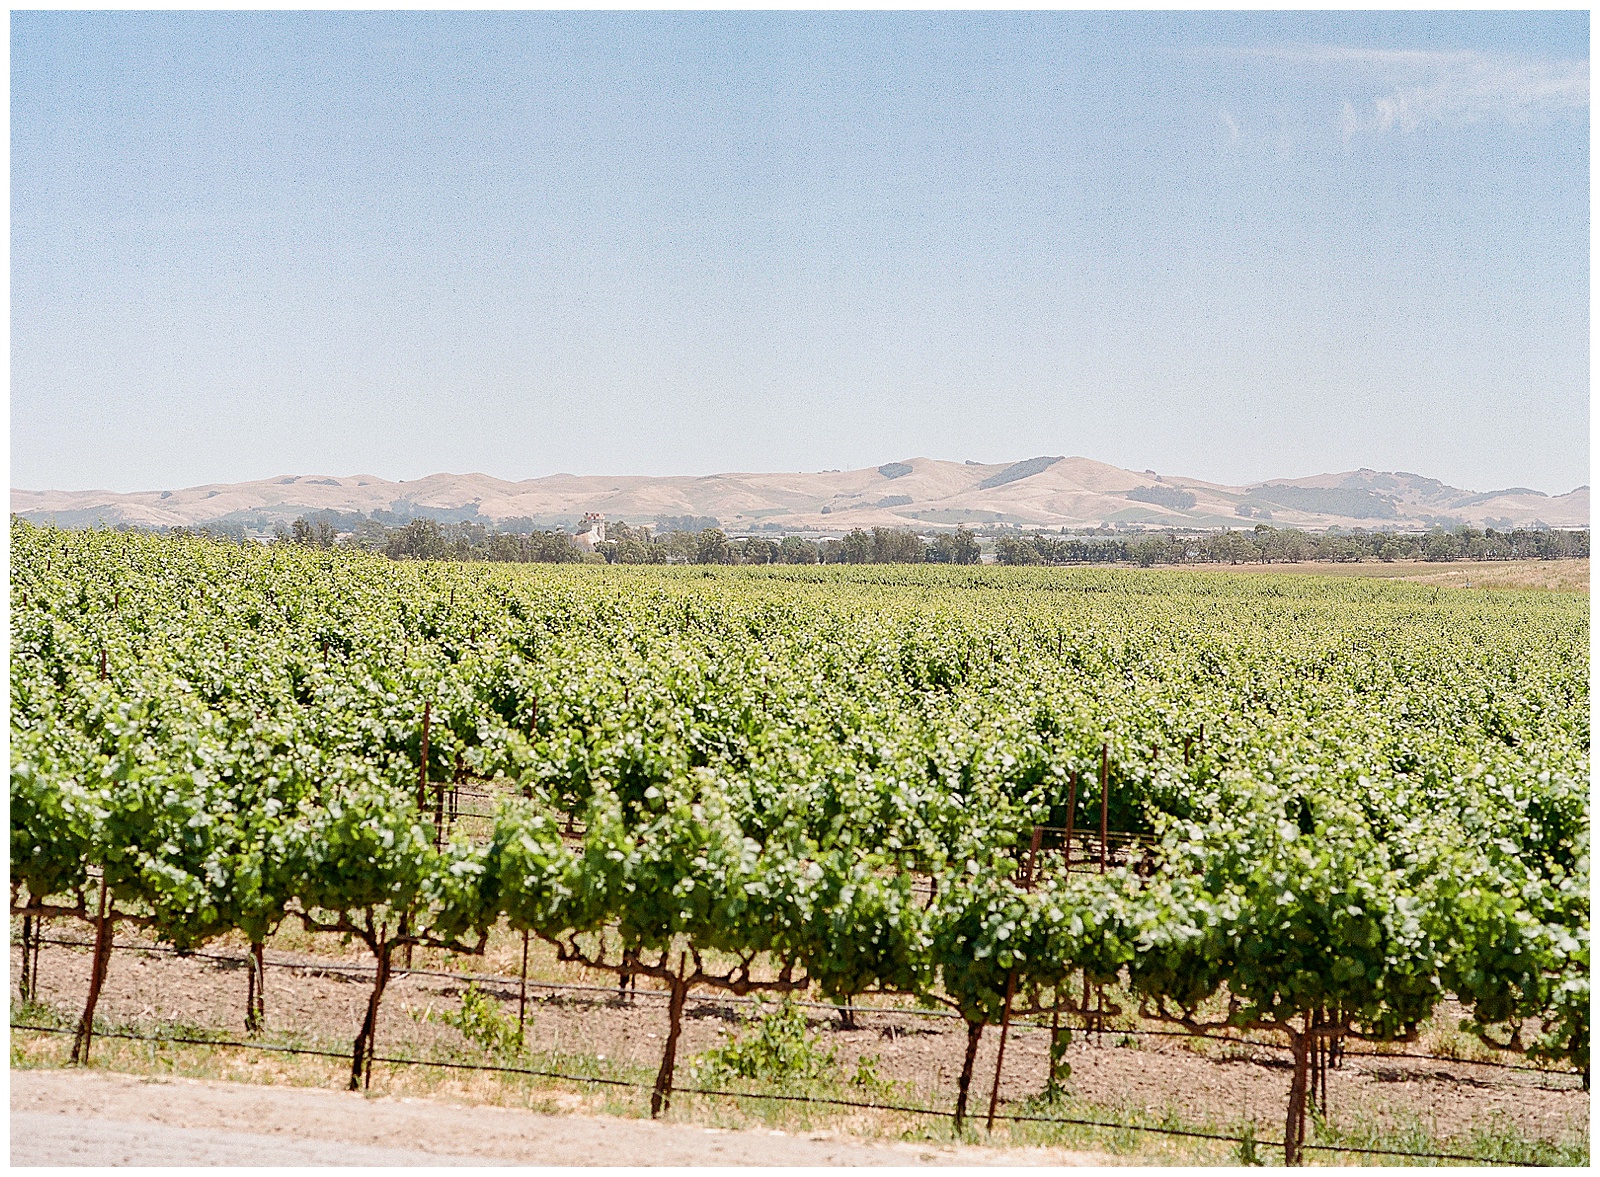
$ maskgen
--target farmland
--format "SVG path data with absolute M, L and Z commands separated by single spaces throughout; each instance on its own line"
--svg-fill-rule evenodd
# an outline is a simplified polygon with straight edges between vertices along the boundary
M 1588 1086 L 1588 598 L 1573 593 L 1457 590 L 1375 579 L 986 567 L 508 567 L 406 563 L 284 546 L 242 549 L 190 537 L 68 532 L 12 524 L 12 916 L 28 1023 L 72 1030 L 71 1057 L 119 1049 L 96 1010 L 129 936 L 152 949 L 225 950 L 243 966 L 246 1033 L 270 1035 L 274 1014 L 261 998 L 267 952 L 335 950 L 365 970 L 342 1046 L 349 1085 L 369 1084 L 415 968 L 541 977 L 632 994 L 659 1027 L 643 1077 L 652 1115 L 684 1109 L 683 1077 L 710 1048 L 690 1014 L 708 999 L 848 1004 L 889 1022 L 942 1013 L 957 1133 L 999 1105 L 1005 1044 L 1038 1073 L 1031 1109 L 1057 1107 L 1088 1079 L 1083 1032 L 1167 1033 L 1279 1052 L 1277 1142 L 1290 1162 L 1321 1146 L 1328 1078 L 1366 1051 L 1419 1049 L 1447 1023 L 1458 1053 L 1518 1062 Z M 503 1012 L 452 1021 L 486 1041 Z M 196 981 L 196 1007 L 169 1020 L 218 1024 Z

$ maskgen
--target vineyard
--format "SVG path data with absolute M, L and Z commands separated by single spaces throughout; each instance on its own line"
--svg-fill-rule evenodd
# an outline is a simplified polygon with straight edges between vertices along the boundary
M 42 929 L 78 928 L 89 950 L 71 1057 L 87 1061 L 118 932 L 188 952 L 231 937 L 248 943 L 250 1028 L 261 1028 L 265 945 L 285 928 L 347 938 L 367 950 L 366 1001 L 347 1038 L 350 1086 L 370 1081 L 389 987 L 418 952 L 453 953 L 463 969 L 498 936 L 543 946 L 594 985 L 659 992 L 663 1029 L 650 1112 L 666 1113 L 681 1082 L 685 1009 L 708 994 L 943 1011 L 965 1029 L 953 1122 L 995 1118 L 1008 1034 L 1025 1023 L 1049 1034 L 1049 1088 L 1064 1084 L 1071 1032 L 1120 1020 L 1179 1034 L 1273 1041 L 1288 1057 L 1282 1148 L 1289 1164 L 1305 1159 L 1308 1109 L 1345 1051 L 1403 1048 L 1448 1003 L 1500 1057 L 1589 1080 L 1588 598 L 1556 593 L 1456 591 L 1385 582 L 1173 572 L 917 566 L 621 567 L 403 563 L 287 545 L 244 549 L 193 537 L 48 530 L 13 521 L 11 533 L 11 913 L 21 935 L 20 998 L 37 997 Z M 992 1088 L 975 1066 L 985 1035 L 998 1042 Z

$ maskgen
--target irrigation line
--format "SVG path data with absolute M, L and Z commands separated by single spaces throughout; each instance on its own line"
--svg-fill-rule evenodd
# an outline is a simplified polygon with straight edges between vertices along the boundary
M 593 1076 L 581 1076 L 543 1069 L 383 1056 L 375 1056 L 371 1061 L 385 1064 L 518 1075 L 641 1090 L 652 1088 L 654 1084 Z M 887 1111 L 954 1119 L 954 1111 L 906 1105 L 871 1103 L 829 1097 L 741 1092 L 695 1087 L 674 1087 L 675 1094 L 837 1106 L 865 1110 Z M 1011 1122 L 1057 1124 L 1239 1143 L 1252 1143 L 1259 1147 L 1281 1148 L 1284 1141 L 1250 1138 L 1201 1131 L 1070 1118 L 1001 1113 L 994 1118 Z M 97 1031 L 99 1037 L 156 1043 L 220 1047 L 347 1060 L 346 1052 L 219 1039 L 136 1034 L 119 1031 Z M 1304 1144 L 1303 1149 L 1335 1152 L 1543 1168 L 1541 1163 L 1449 1153 L 1425 1153 L 1344 1145 Z M 11 1022 L 10 1029 L 53 1034 L 75 1033 L 72 1028 L 39 1026 Z
M 1581 1079 L 1579 1072 L 1489 1060 L 1475 1060 L 1418 1053 L 1344 1050 L 1344 1058 L 1380 1058 L 1439 1062 Z M 1293 1049 L 1284 1043 L 1171 1030 L 1110 1028 L 1104 1034 L 1197 1040 L 1270 1050 L 1284 1051 Z M 267 967 L 318 973 L 372 973 L 377 966 L 356 962 L 305 962 L 265 960 Z M 419 976 L 510 985 L 519 983 L 517 978 L 496 974 L 394 968 L 390 977 Z M 164 953 L 183 957 L 249 964 L 249 957 L 198 951 L 184 951 L 160 945 L 114 944 L 114 950 Z M 854 1012 L 927 1018 L 957 1019 L 961 1016 L 952 1011 L 855 1005 Z M 615 996 L 615 987 L 528 980 L 527 987 L 564 992 L 590 992 Z M 686 1000 L 701 1004 L 761 1004 L 761 998 L 713 993 L 689 993 Z M 92 942 L 60 938 L 41 938 L 40 943 L 92 950 Z M 825 1002 L 793 1001 L 794 1006 L 837 1013 L 840 1006 Z M 1048 1025 L 1018 1018 L 1012 1026 L 1048 1032 Z M 668 990 L 642 989 L 630 992 L 635 996 L 669 998 Z M 1565 1087 L 1553 1087 L 1546 1090 L 1570 1090 Z

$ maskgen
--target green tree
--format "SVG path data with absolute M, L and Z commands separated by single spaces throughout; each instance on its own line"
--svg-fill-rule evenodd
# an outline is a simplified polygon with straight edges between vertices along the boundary
M 848 564 L 864 564 L 872 562 L 873 548 L 871 535 L 858 528 L 852 531 L 843 538 L 840 551 L 840 562 Z
M 780 551 L 779 545 L 771 540 L 750 536 L 739 543 L 737 551 L 737 561 L 744 564 L 763 565 L 777 562 Z
M 449 557 L 450 552 L 439 523 L 431 518 L 419 518 L 413 520 L 389 536 L 384 549 L 385 554 L 389 559 L 441 560 Z
M 925 548 L 920 538 L 911 530 L 876 527 L 872 530 L 869 563 L 922 563 L 926 557 Z
M 707 528 L 695 537 L 694 554 L 694 564 L 730 564 L 736 562 L 736 556 L 732 547 L 725 534 L 718 528 Z
M 965 565 L 977 564 L 981 556 L 981 549 L 978 540 L 964 527 L 960 527 L 954 532 L 941 533 L 934 538 L 927 555 L 928 560 L 939 563 Z
M 817 543 L 797 536 L 786 536 L 779 545 L 777 563 L 802 565 L 815 564 L 820 561 L 820 553 Z

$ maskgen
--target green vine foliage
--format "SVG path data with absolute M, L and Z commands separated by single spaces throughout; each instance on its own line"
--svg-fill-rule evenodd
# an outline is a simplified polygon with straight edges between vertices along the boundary
M 105 875 L 122 917 L 183 948 L 237 928 L 257 944 L 287 917 L 357 937 L 382 957 L 427 942 L 471 951 L 498 922 L 534 933 L 595 968 L 753 991 L 809 988 L 834 1000 L 882 990 L 950 1004 L 979 1029 L 1002 1018 L 1007 992 L 1059 1006 L 1079 982 L 1126 984 L 1147 1014 L 1197 1026 L 1225 1024 L 1405 1038 L 1449 995 L 1464 1001 L 1486 1042 L 1588 1069 L 1589 747 L 1587 602 L 1553 593 L 1447 593 L 1379 581 L 1015 568 L 514 568 L 396 563 L 356 554 L 221 545 L 194 537 L 60 531 L 12 521 L 11 876 L 13 911 L 32 901 L 93 921 L 96 876 Z M 1110 829 L 1150 840 L 1139 864 L 1113 856 L 1105 874 L 1065 873 L 1056 838 L 1027 877 L 1031 830 L 1046 825 L 1096 835 L 1103 811 Z M 492 819 L 467 831 L 435 828 L 437 790 L 463 781 L 498 798 Z M 381 982 L 362 1030 L 370 1051 Z

